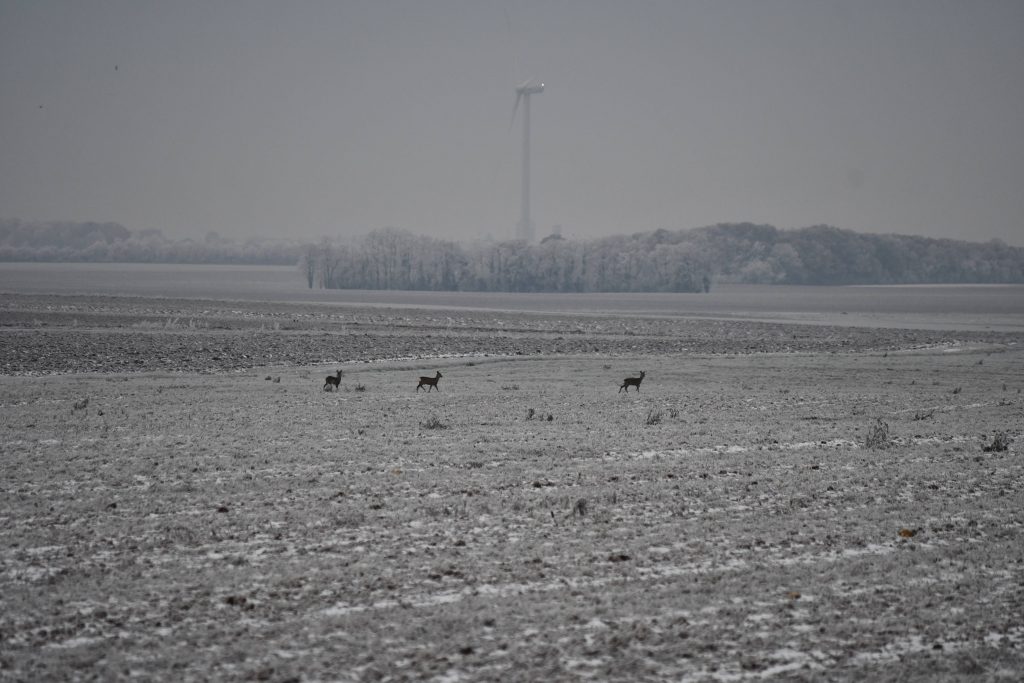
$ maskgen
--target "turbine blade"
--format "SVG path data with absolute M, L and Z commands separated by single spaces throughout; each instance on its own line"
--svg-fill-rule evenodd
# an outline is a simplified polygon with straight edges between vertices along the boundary
M 506 7 L 502 6 L 502 11 L 504 16 L 510 53 L 512 56 L 512 76 L 514 81 L 518 83 L 520 72 L 516 48 L 516 42 L 514 39 L 514 33 L 512 23 Z
M 517 88 L 516 98 L 509 126 L 509 130 L 511 131 L 514 124 L 519 104 L 522 97 L 522 92 Z

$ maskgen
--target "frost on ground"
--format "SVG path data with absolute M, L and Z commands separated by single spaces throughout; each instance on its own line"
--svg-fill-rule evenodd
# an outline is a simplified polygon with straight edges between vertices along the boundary
M 642 321 L 639 334 L 624 334 L 631 320 L 468 313 L 455 330 L 444 314 L 414 313 L 414 331 L 386 321 L 406 314 L 379 310 L 370 333 L 323 329 L 276 332 L 255 306 L 234 318 L 175 309 L 172 314 L 213 324 L 140 329 L 145 303 L 105 300 L 89 321 L 30 311 L 0 320 L 4 357 L 22 364 L 0 377 L 0 679 L 525 680 L 1010 680 L 1024 673 L 1024 381 L 1021 339 L 902 331 L 836 330 L 787 326 Z M 324 365 L 252 362 L 270 343 L 308 353 Z M 98 372 L 69 374 L 66 348 L 80 348 Z M 339 392 L 323 392 L 323 376 L 354 360 L 402 359 L 345 366 Z M 414 392 L 419 375 L 441 369 L 440 392 Z M 122 366 L 117 346 L 145 351 L 140 368 Z M 617 393 L 621 381 L 646 370 L 641 392 Z M 188 365 L 191 348 L 207 349 L 202 368 Z M 692 350 L 669 348 L 680 325 Z M 28 355 L 58 337 L 60 353 Z M 795 338 L 808 348 L 789 352 L 778 344 Z M 998 433 L 1010 444 L 1004 451 L 990 448 Z M 726 354 L 712 353 L 724 329 Z M 20 334 L 34 342 L 11 351 Z

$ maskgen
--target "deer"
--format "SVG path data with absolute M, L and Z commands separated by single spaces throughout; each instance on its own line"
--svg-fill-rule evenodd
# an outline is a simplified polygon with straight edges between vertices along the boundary
M 325 378 L 324 391 L 338 390 L 340 383 L 340 379 L 343 373 L 342 369 L 338 369 L 335 376 L 328 376 Z
M 427 392 L 429 393 L 430 389 L 433 388 L 439 391 L 437 385 L 438 381 L 442 376 L 441 372 L 438 370 L 435 377 L 425 377 L 423 376 L 419 377 L 419 383 L 416 388 L 418 392 L 423 386 L 427 386 Z
M 638 393 L 640 385 L 645 376 L 645 371 L 641 371 L 639 377 L 625 378 L 619 390 L 620 394 L 624 389 L 628 394 L 628 388 L 631 386 L 635 387 Z

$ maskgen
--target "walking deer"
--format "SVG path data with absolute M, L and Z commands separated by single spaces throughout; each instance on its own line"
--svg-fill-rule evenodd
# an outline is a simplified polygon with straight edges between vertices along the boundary
M 625 378 L 618 392 L 621 393 L 624 389 L 628 394 L 628 388 L 631 386 L 635 387 L 638 393 L 640 385 L 645 376 L 645 371 L 641 371 L 639 377 Z
M 419 383 L 416 388 L 418 392 L 423 386 L 427 386 L 427 392 L 429 392 L 431 388 L 433 388 L 439 391 L 437 384 L 439 379 L 443 377 L 439 370 L 437 372 L 435 377 L 425 377 L 423 376 L 419 377 Z
M 343 371 L 339 369 L 336 374 L 336 376 L 328 376 L 325 378 L 324 391 L 338 390 L 340 383 L 340 379 L 343 373 Z

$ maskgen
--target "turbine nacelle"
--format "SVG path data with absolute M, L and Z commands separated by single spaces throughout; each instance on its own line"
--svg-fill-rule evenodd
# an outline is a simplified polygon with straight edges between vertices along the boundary
M 523 98 L 535 94 L 541 94 L 544 90 L 544 83 L 535 83 L 531 78 L 516 88 L 516 97 L 513 109 L 512 118 L 510 122 L 510 130 L 515 118 L 520 102 Z
M 526 95 L 538 94 L 544 92 L 544 84 L 542 83 L 536 84 L 531 80 L 524 83 L 516 88 L 517 98 Z

